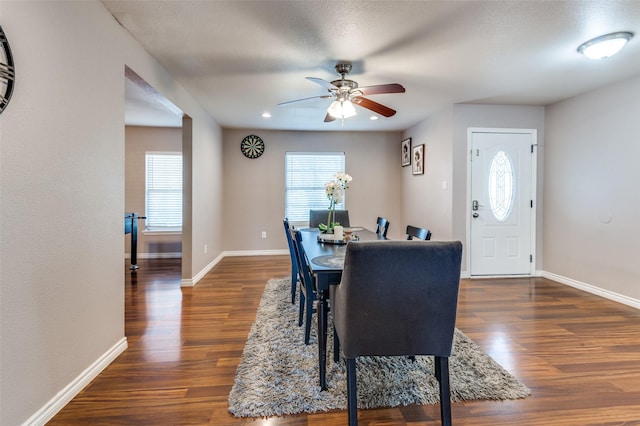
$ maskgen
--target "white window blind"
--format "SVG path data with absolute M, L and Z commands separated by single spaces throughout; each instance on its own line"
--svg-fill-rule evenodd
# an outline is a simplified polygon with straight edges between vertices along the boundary
M 345 153 L 305 153 L 287 152 L 285 156 L 285 217 L 292 222 L 308 222 L 310 209 L 328 209 L 329 201 L 325 192 L 325 184 L 333 180 L 337 172 L 344 173 L 345 165 Z M 344 209 L 345 203 L 344 197 L 341 203 L 335 209 Z
M 182 154 L 171 152 L 146 152 L 146 207 L 145 211 L 146 221 L 146 229 L 152 231 L 172 231 L 181 230 L 182 226 Z

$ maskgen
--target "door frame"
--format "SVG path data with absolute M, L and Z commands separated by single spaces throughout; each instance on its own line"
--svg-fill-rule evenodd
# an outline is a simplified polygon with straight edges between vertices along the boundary
M 537 232 L 537 212 L 538 208 L 537 197 L 537 169 L 538 165 L 537 152 L 538 143 L 537 134 L 537 129 L 507 128 L 493 128 L 469 127 L 467 130 L 467 185 L 466 208 L 466 247 L 470 248 L 466 252 L 467 275 L 471 278 L 501 278 L 531 276 L 536 276 L 537 250 L 536 238 Z M 526 134 L 530 135 L 532 140 L 531 173 L 531 197 L 533 204 L 531 210 L 530 239 L 531 243 L 530 252 L 532 256 L 529 275 L 471 275 L 471 240 L 472 204 L 471 177 L 472 179 L 472 137 L 474 133 L 509 133 Z

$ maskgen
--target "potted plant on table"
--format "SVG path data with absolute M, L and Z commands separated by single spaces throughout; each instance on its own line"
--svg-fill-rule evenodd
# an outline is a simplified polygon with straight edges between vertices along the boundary
M 349 174 L 337 172 L 333 180 L 325 184 L 325 192 L 330 202 L 328 210 L 327 224 L 320 224 L 318 227 L 321 232 L 326 233 L 333 233 L 334 227 L 340 225 L 338 222 L 335 222 L 335 211 L 336 205 L 341 203 L 345 192 L 352 178 Z

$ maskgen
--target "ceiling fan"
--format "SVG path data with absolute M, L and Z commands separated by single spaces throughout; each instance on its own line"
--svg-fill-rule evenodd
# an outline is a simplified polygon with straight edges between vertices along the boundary
M 404 93 L 405 89 L 402 85 L 395 83 L 389 84 L 359 87 L 357 82 L 344 78 L 352 71 L 352 65 L 347 63 L 340 63 L 335 66 L 337 73 L 341 75 L 341 79 L 329 82 L 319 78 L 309 77 L 305 78 L 324 87 L 328 90 L 329 94 L 300 99 L 281 103 L 277 106 L 285 106 L 294 103 L 314 99 L 335 99 L 328 108 L 324 121 L 329 122 L 339 119 L 349 118 L 356 115 L 354 104 L 370 110 L 385 117 L 390 117 L 396 114 L 395 110 L 364 97 L 370 95 L 390 93 Z

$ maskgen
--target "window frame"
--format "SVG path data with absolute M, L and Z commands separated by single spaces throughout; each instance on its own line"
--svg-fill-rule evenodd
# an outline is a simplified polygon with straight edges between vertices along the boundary
M 287 151 L 285 155 L 284 168 L 284 217 L 288 218 L 290 223 L 300 226 L 308 226 L 309 220 L 309 209 L 327 209 L 330 202 L 326 195 L 325 184 L 334 180 L 336 172 L 345 173 L 346 163 L 346 156 L 344 152 L 309 152 Z M 290 206 L 292 191 L 304 191 L 312 193 L 312 198 L 306 197 L 301 200 L 296 201 L 294 206 Z M 297 165 L 303 171 L 291 170 L 290 160 L 299 160 Z M 346 193 L 341 203 L 336 205 L 336 209 L 346 209 Z M 328 158 L 333 157 L 334 162 L 328 161 L 323 164 L 316 162 L 323 157 Z M 295 178 L 298 183 L 302 178 L 302 183 L 298 185 L 292 185 L 290 180 Z
M 146 234 L 176 234 L 182 232 L 183 212 L 183 154 L 179 151 L 145 151 L 145 227 L 143 232 Z M 153 186 L 160 186 L 156 189 L 149 189 L 150 181 L 154 177 L 150 175 L 150 161 L 163 156 L 168 157 L 179 157 L 179 167 L 175 167 L 175 163 L 171 165 L 171 181 L 167 182 L 160 179 L 155 179 Z M 169 203 L 178 203 L 180 208 L 175 208 L 169 209 L 167 218 L 162 219 L 154 219 L 156 207 L 152 207 L 150 204 L 157 195 L 163 193 L 168 194 L 171 199 L 167 202 L 160 199 L 159 201 Z M 174 218 L 179 217 L 179 226 Z M 165 187 L 168 183 L 169 188 Z

